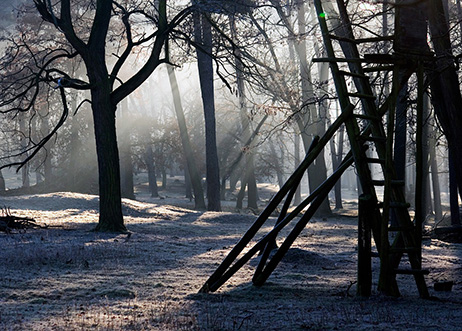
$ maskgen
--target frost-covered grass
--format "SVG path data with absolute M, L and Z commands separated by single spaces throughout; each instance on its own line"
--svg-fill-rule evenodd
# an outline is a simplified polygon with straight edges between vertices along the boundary
M 432 271 L 427 280 L 431 293 L 440 299 L 435 301 L 419 300 L 415 284 L 410 276 L 400 276 L 399 284 L 403 297 L 396 299 L 384 297 L 375 292 L 369 300 L 355 298 L 356 262 L 356 219 L 352 217 L 335 217 L 311 222 L 264 286 L 257 288 L 251 285 L 251 278 L 258 262 L 258 256 L 245 266 L 215 294 L 197 294 L 199 289 L 254 220 L 254 215 L 228 213 L 196 212 L 187 209 L 158 203 L 174 203 L 174 199 L 136 201 L 124 200 L 127 226 L 132 234 L 104 234 L 92 232 L 97 220 L 97 197 L 70 193 L 1 198 L 0 204 L 9 206 L 14 214 L 32 217 L 53 227 L 46 229 L 33 229 L 11 235 L 0 233 L 1 260 L 0 275 L 0 330 L 299 330 L 303 329 L 386 330 L 458 330 L 462 324 L 461 245 L 431 239 L 424 242 L 424 265 Z M 454 280 L 453 292 L 433 292 L 433 282 L 443 279 Z M 374 260 L 374 286 L 377 281 L 378 261 Z M 272 228 L 272 219 L 264 230 Z

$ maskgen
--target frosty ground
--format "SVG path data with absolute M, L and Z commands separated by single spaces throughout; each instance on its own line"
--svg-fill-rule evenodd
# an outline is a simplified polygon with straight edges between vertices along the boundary
M 263 287 L 252 287 L 251 278 L 258 260 L 257 256 L 214 294 L 198 294 L 199 289 L 255 219 L 252 213 L 220 212 L 199 212 L 189 209 L 189 201 L 178 199 L 158 199 L 146 198 L 142 201 L 124 200 L 125 221 L 130 234 L 112 234 L 91 232 L 97 221 L 98 200 L 96 196 L 71 193 L 46 194 L 0 198 L 0 204 L 11 208 L 12 214 L 36 218 L 38 224 L 50 226 L 13 234 L 0 233 L 1 260 L 0 275 L 0 330 L 300 330 L 304 329 L 387 330 L 454 330 L 462 328 L 462 245 L 434 239 L 424 239 L 423 264 L 431 272 L 426 281 L 434 300 L 421 300 L 411 276 L 398 276 L 402 298 L 388 298 L 377 293 L 378 261 L 374 261 L 374 293 L 370 299 L 355 298 L 356 262 L 356 222 L 354 201 L 328 219 L 313 219 Z M 455 283 L 451 292 L 434 292 L 433 283 L 450 279 Z M 270 220 L 258 237 L 273 226 L 275 220 Z

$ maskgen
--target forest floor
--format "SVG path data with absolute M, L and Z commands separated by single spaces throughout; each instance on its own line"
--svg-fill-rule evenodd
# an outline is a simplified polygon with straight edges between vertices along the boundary
M 0 330 L 300 330 L 307 329 L 346 330 L 462 330 L 462 244 L 427 238 L 423 243 L 423 266 L 431 271 L 426 280 L 433 300 L 423 300 L 419 298 L 416 286 L 411 276 L 398 276 L 402 297 L 390 298 L 377 293 L 378 260 L 373 261 L 373 294 L 368 300 L 356 297 L 357 230 L 356 205 L 354 201 L 346 202 L 345 209 L 328 218 L 313 218 L 265 284 L 260 288 L 252 286 L 251 279 L 259 257 L 255 257 L 216 292 L 209 294 L 198 294 L 199 289 L 256 218 L 252 213 L 214 212 L 199 212 L 188 209 L 189 202 L 169 196 L 162 200 L 145 197 L 142 201 L 124 200 L 125 222 L 131 234 L 92 233 L 97 221 L 98 200 L 96 196 L 71 193 L 46 194 L 9 197 L 0 197 L 0 205 L 9 207 L 14 215 L 35 218 L 40 225 L 48 224 L 49 228 L 36 228 L 10 234 L 0 233 L 1 260 L 0 275 Z M 455 281 L 451 292 L 436 292 L 433 288 L 434 283 L 442 280 Z M 256 237 L 260 237 L 275 224 L 272 218 Z

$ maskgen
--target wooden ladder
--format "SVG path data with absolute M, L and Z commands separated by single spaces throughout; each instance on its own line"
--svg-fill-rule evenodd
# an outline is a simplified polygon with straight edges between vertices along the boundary
M 365 199 L 371 205 L 367 209 L 371 211 L 370 224 L 380 258 L 379 291 L 398 297 L 399 293 L 396 278 L 396 274 L 409 274 L 414 276 L 421 297 L 428 299 L 429 295 L 424 276 L 429 273 L 421 267 L 421 227 L 416 227 L 409 214 L 409 204 L 405 201 L 404 190 L 404 181 L 397 180 L 393 164 L 393 156 L 392 152 L 396 96 L 402 81 L 407 81 L 413 70 L 408 70 L 407 77 L 399 77 L 403 72 L 399 70 L 401 60 L 390 55 L 373 55 L 361 58 L 357 47 L 358 43 L 382 40 L 392 40 L 392 37 L 385 37 L 361 39 L 355 39 L 345 7 L 339 0 L 340 23 L 335 29 L 335 35 L 330 32 L 320 0 L 314 1 L 325 46 L 326 58 L 314 59 L 318 62 L 329 62 L 342 113 L 354 107 L 353 115 L 346 118 L 345 123 L 355 164 Z M 382 105 L 378 106 L 366 73 L 376 70 L 393 70 L 393 84 L 392 93 Z M 370 164 L 379 164 L 384 178 L 378 180 L 371 177 Z M 410 268 L 399 268 L 404 253 L 408 256 Z M 368 156 L 366 152 L 368 146 L 374 146 L 378 157 L 374 158 Z M 334 51 L 333 40 L 339 44 L 343 57 L 338 57 Z M 378 201 L 376 189 L 379 185 L 383 187 L 383 202 Z M 395 215 L 397 226 L 389 227 L 390 213 Z M 390 245 L 389 232 L 396 232 L 394 241 Z M 347 78 L 353 81 L 354 90 L 347 85 Z M 365 68 L 364 64 L 378 63 L 378 66 Z M 386 131 L 382 121 L 385 114 L 387 126 Z M 341 70 L 338 65 L 345 62 Z M 361 131 L 360 126 L 366 129 Z
M 408 211 L 408 205 L 405 201 L 401 182 L 397 181 L 392 163 L 392 151 L 393 134 L 387 135 L 382 122 L 384 115 L 388 114 L 388 134 L 393 132 L 395 98 L 402 81 L 407 81 L 413 70 L 407 71 L 400 81 L 397 74 L 399 66 L 395 58 L 383 55 L 360 58 L 356 44 L 360 42 L 372 42 L 372 38 L 355 40 L 350 27 L 336 35 L 330 35 L 320 1 L 314 0 L 316 6 L 327 51 L 327 58 L 316 60 L 329 62 L 337 91 L 342 112 L 322 137 L 315 137 L 306 157 L 257 218 L 201 288 L 199 292 L 213 292 L 217 290 L 255 255 L 260 251 L 263 252 L 252 281 L 257 286 L 263 285 L 299 235 L 345 170 L 351 165 L 355 163 L 364 194 L 359 203 L 370 213 L 360 212 L 372 232 L 380 257 L 381 264 L 379 284 L 379 290 L 389 295 L 399 295 L 396 279 L 398 273 L 414 275 L 421 297 L 428 298 L 428 293 L 424 277 L 427 272 L 421 269 L 420 237 L 421 233 L 411 220 Z M 343 123 L 347 128 L 351 149 L 340 165 L 329 177 L 292 211 L 288 211 L 293 195 L 304 173 L 338 130 Z M 381 106 L 377 106 L 366 71 L 394 69 L 393 92 Z M 274 228 L 249 248 L 250 243 L 284 198 L 286 199 Z M 292 229 L 271 258 L 269 253 L 273 246 L 274 241 L 282 229 L 295 221 Z M 383 179 L 377 180 L 372 178 L 369 166 L 374 163 L 379 164 L 384 174 Z M 341 45 L 344 57 L 339 59 L 334 52 L 332 40 L 336 40 Z M 374 145 L 377 151 L 378 158 L 368 157 L 366 153 L 368 144 Z M 393 228 L 389 227 L 390 209 L 397 215 L 398 226 Z M 403 269 L 398 267 L 404 254 L 408 255 L 411 268 Z M 379 185 L 384 187 L 384 199 L 380 204 L 377 198 L 376 189 Z M 348 91 L 346 77 L 353 79 L 356 91 Z M 363 63 L 379 63 L 379 67 L 363 68 Z M 395 240 L 390 245 L 389 238 L 389 231 L 396 232 Z M 348 63 L 348 70 L 340 70 L 338 63 Z M 340 8 L 343 13 L 343 21 L 349 24 L 345 8 Z M 357 100 L 362 103 L 362 111 L 358 113 Z M 366 255 L 370 265 L 371 254 L 370 248 Z M 304 210 L 303 215 L 297 220 L 297 216 Z

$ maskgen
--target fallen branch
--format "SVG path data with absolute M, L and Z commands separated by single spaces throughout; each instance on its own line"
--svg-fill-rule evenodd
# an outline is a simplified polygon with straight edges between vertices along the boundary
M 3 216 L 0 216 L 0 231 L 8 233 L 15 229 L 20 230 L 31 228 L 44 228 L 47 226 L 42 226 L 36 223 L 37 222 L 33 218 L 13 216 L 8 208 L 4 208 L 2 211 Z

